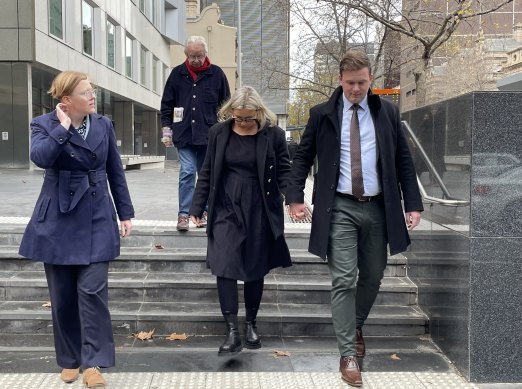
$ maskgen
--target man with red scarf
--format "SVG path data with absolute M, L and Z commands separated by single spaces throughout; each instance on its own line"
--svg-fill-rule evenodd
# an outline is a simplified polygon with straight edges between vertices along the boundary
M 188 214 L 194 192 L 196 177 L 203 163 L 206 152 L 209 128 L 217 122 L 217 111 L 224 101 L 229 100 L 230 94 L 228 81 L 222 69 L 211 63 L 207 55 L 207 44 L 204 38 L 199 36 L 192 36 L 187 39 L 185 51 L 186 58 L 185 62 L 172 69 L 166 83 L 161 102 L 161 118 L 163 135 L 168 134 L 171 129 L 172 137 L 165 136 L 161 139 L 166 146 L 174 145 L 178 151 L 180 163 L 179 186 L 179 203 L 177 231 L 189 231 L 189 218 Z

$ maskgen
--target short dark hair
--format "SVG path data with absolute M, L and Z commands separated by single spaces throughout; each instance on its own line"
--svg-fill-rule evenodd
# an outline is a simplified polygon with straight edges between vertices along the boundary
M 347 51 L 343 57 L 340 62 L 340 75 L 345 71 L 355 71 L 360 70 L 364 68 L 368 68 L 370 75 L 371 73 L 371 64 L 368 55 L 364 52 L 360 50 L 352 50 Z

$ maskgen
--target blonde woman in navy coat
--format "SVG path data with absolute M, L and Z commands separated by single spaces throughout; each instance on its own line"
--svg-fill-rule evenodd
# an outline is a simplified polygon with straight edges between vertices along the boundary
M 74 382 L 83 370 L 83 383 L 88 387 L 105 387 L 105 381 L 100 372 L 100 367 L 112 367 L 115 362 L 115 350 L 110 315 L 108 307 L 108 263 L 120 254 L 120 238 L 130 235 L 134 213 L 111 121 L 107 118 L 95 113 L 96 94 L 86 74 L 72 71 L 64 71 L 55 78 L 49 91 L 54 98 L 60 101 L 54 112 L 34 118 L 31 124 L 31 139 L 30 158 L 38 166 L 45 169 L 44 182 L 32 216 L 24 234 L 19 251 L 22 256 L 44 263 L 51 301 L 54 337 L 57 362 L 63 369 L 61 375 L 63 382 Z M 117 223 L 117 214 L 120 220 L 120 230 Z

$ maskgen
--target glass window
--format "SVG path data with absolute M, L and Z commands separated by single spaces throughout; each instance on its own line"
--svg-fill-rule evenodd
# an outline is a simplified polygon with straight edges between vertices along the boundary
M 83 36 L 83 49 L 84 53 L 93 56 L 93 7 L 84 1 L 82 3 L 82 14 Z
M 128 36 L 126 36 L 125 51 L 125 72 L 126 76 L 132 78 L 132 53 L 133 39 Z
M 158 72 L 159 60 L 154 55 L 153 59 L 152 72 L 152 88 L 156 93 L 158 90 Z
M 145 0 L 139 0 L 139 9 L 143 12 L 145 12 Z
M 115 66 L 115 25 L 107 19 L 107 65 L 112 68 L 116 67 Z
M 62 0 L 49 0 L 49 33 L 53 35 L 58 38 L 63 39 L 63 21 L 62 16 L 63 8 Z
M 144 46 L 140 46 L 140 81 L 142 85 L 146 85 L 146 63 L 147 51 L 145 47 Z

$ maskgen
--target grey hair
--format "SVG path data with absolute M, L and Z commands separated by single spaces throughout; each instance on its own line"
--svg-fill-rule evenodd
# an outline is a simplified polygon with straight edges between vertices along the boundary
M 219 111 L 219 116 L 220 120 L 227 120 L 233 116 L 233 110 L 238 109 L 247 109 L 256 111 L 256 117 L 261 130 L 268 122 L 270 126 L 275 126 L 277 123 L 277 116 L 265 105 L 257 91 L 253 88 L 249 86 L 243 86 L 236 90 L 228 101 L 223 104 Z
M 185 46 L 185 55 L 186 53 L 188 44 L 192 43 L 195 44 L 199 44 L 203 46 L 206 54 L 208 53 L 208 48 L 207 43 L 204 37 L 200 36 L 189 36 L 187 39 Z

